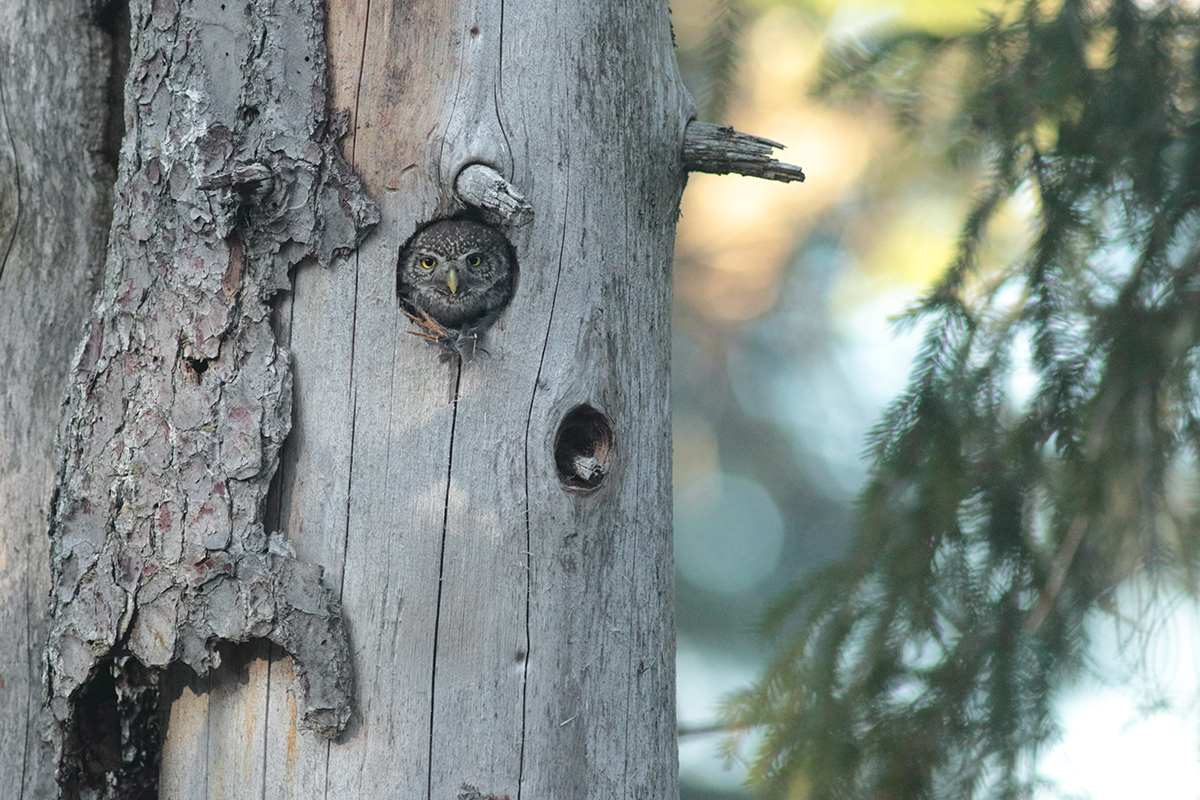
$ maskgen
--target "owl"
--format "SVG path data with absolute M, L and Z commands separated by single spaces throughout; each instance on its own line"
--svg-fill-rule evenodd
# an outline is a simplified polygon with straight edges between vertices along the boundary
M 457 334 L 476 335 L 492 323 L 510 299 L 513 285 L 512 251 L 504 235 L 488 225 L 468 220 L 444 220 L 430 225 L 416 234 L 401 254 L 398 272 L 398 293 L 406 304 L 427 315 L 440 326 Z

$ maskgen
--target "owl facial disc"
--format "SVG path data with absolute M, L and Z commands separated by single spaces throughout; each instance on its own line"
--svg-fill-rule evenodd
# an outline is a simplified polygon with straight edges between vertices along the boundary
M 502 231 L 482 223 L 465 219 L 439 220 L 418 231 L 401 250 L 397 275 L 397 290 L 403 305 L 423 332 L 416 334 L 452 349 L 466 360 L 479 346 L 483 333 L 503 311 L 512 294 L 517 270 L 513 249 Z

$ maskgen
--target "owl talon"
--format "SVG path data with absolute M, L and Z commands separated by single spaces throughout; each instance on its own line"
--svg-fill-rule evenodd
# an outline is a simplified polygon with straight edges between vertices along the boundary
M 405 310 L 405 315 L 422 330 L 406 332 L 440 347 L 443 351 L 440 359 L 443 363 L 455 356 L 459 357 L 464 364 L 469 362 L 479 353 L 488 354 L 480 344 L 481 332 L 472 329 L 454 330 L 441 325 L 424 311 L 417 309 L 419 316 Z

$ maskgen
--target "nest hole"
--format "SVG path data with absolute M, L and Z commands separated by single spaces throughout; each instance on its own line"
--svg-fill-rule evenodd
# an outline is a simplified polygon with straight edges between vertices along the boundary
M 558 477 L 564 488 L 576 491 L 593 491 L 601 486 L 611 470 L 615 454 L 614 435 L 611 424 L 605 415 L 589 405 L 580 405 L 568 412 L 561 421 L 555 438 L 554 455 Z

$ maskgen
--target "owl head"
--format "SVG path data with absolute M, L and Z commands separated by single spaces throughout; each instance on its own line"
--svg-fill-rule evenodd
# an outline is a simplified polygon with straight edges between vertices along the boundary
M 499 313 L 510 299 L 513 282 L 512 250 L 504 235 L 488 225 L 468 220 L 443 220 L 427 226 L 414 236 L 401 253 L 397 281 L 398 293 L 404 302 L 424 312 L 446 328 L 459 329 L 470 326 L 487 326 Z

